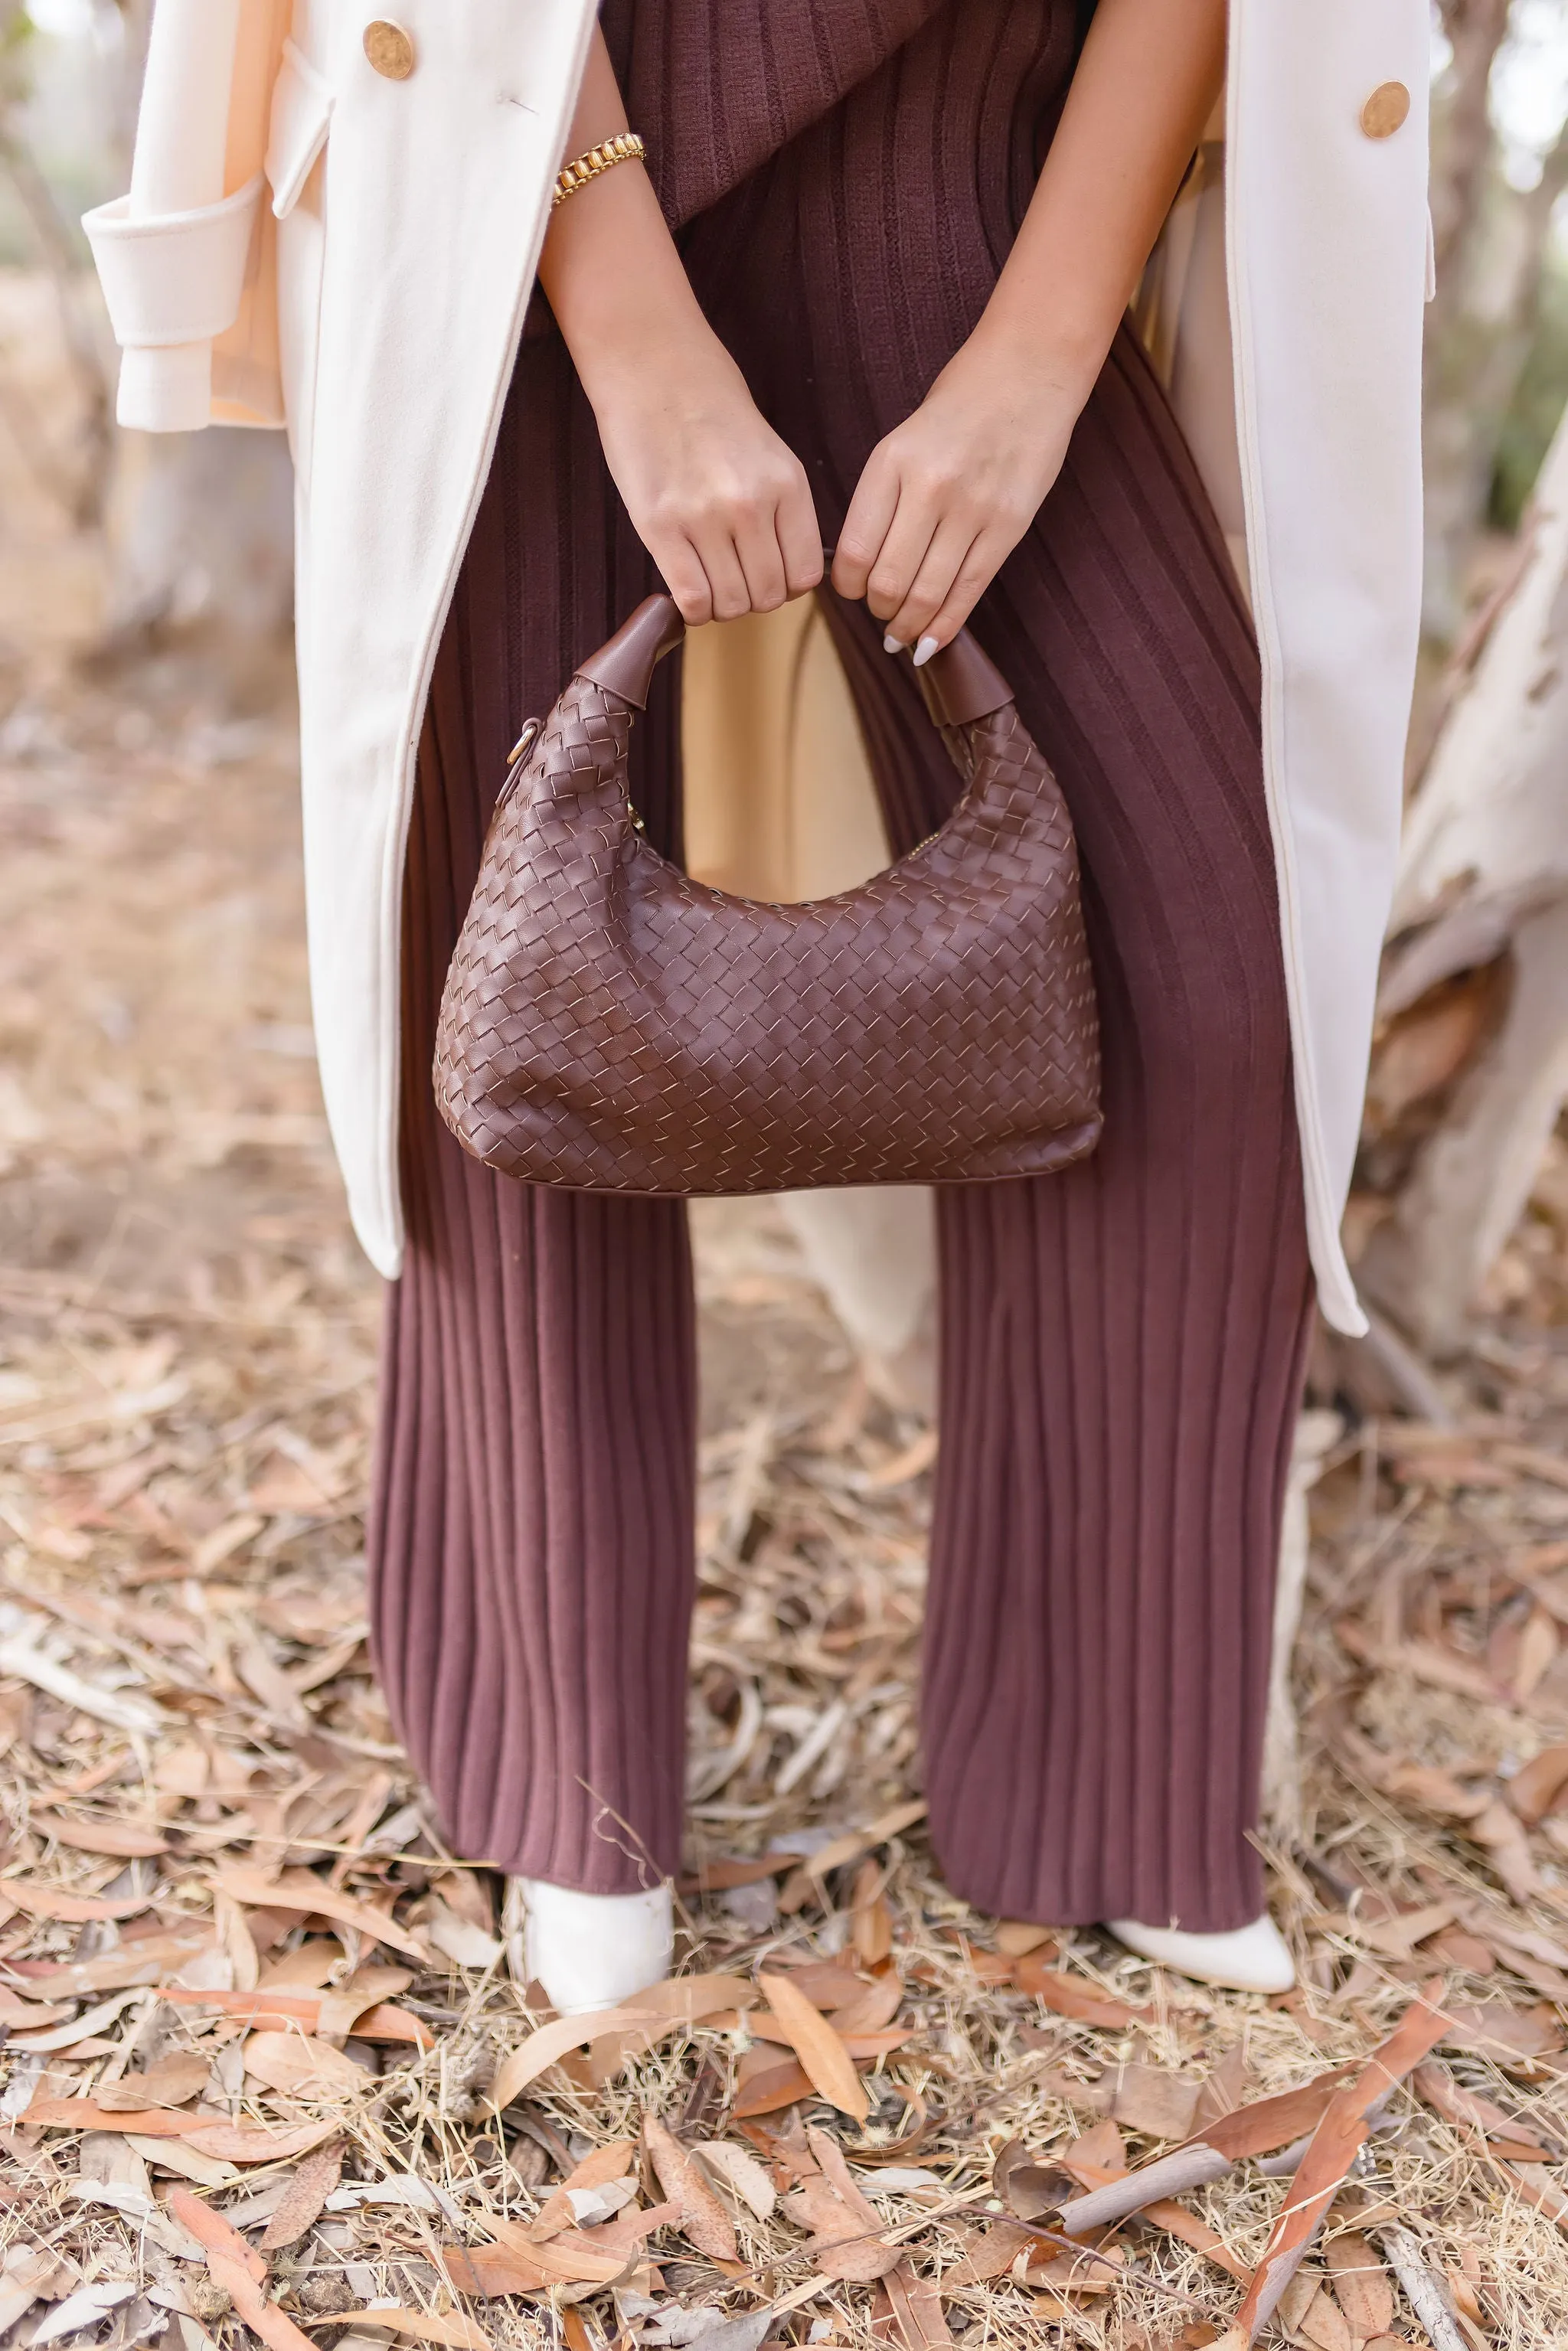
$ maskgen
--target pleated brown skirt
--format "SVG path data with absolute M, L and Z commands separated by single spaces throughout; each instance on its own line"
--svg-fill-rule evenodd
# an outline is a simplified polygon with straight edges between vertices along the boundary
M 925 1768 L 933 1836 L 954 1889 L 986 1909 L 1064 1922 L 1127 1916 L 1202 1930 L 1237 1926 L 1262 1907 L 1255 1821 L 1278 1531 L 1308 1322 L 1309 1280 L 1274 873 L 1260 767 L 1258 657 L 1247 616 L 1190 456 L 1138 345 L 1124 329 L 1078 425 L 1062 476 L 975 617 L 1067 793 L 1078 831 L 1104 1036 L 1105 1140 L 1093 1160 L 1062 1176 L 941 1194 L 941 1433 L 925 1647 Z M 390 1300 L 371 1549 L 375 1649 L 393 1714 L 459 1852 L 585 1890 L 623 1892 L 679 1862 L 685 1652 L 693 1576 L 695 1339 L 684 1207 L 523 1187 L 467 1162 L 438 1120 L 429 1082 L 436 1008 L 510 740 L 652 584 L 563 345 L 537 308 L 438 660 L 422 747 L 405 883 L 402 1146 L 409 1256 Z M 765 411 L 805 461 L 829 538 L 874 440 L 910 411 L 978 316 L 1016 230 L 1071 70 L 1080 11 L 1066 0 L 612 0 L 605 25 L 698 292 Z M 870 615 L 828 599 L 828 615 L 855 695 L 894 850 L 910 848 L 948 812 L 956 781 Z M 680 855 L 677 664 L 668 663 L 636 743 L 635 798 L 659 846 Z

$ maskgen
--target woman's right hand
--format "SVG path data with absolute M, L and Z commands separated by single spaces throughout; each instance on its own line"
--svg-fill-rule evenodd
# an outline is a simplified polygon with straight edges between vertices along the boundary
M 598 350 L 578 366 L 596 413 L 606 461 L 632 522 L 688 624 L 774 610 L 818 585 L 823 570 L 821 534 L 804 467 L 756 408 L 743 376 L 695 306 L 679 330 L 651 349 Z
M 591 179 L 555 209 L 545 243 L 539 275 L 598 422 L 605 458 L 632 522 L 688 624 L 773 610 L 819 584 L 823 569 L 820 534 L 804 468 L 758 411 L 741 372 L 703 316 L 643 164 L 626 161 Z M 567 149 L 569 157 L 580 154 L 629 126 L 602 33 L 595 29 Z

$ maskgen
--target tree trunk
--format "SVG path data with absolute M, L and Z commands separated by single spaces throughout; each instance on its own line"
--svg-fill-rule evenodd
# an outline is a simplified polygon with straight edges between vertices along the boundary
M 1368 1158 L 1388 1151 L 1389 1135 L 1377 1134 L 1378 1100 L 1394 1102 L 1392 1124 L 1421 1113 L 1427 1128 L 1392 1184 L 1393 1208 L 1374 1228 L 1358 1269 L 1365 1289 L 1426 1351 L 1443 1358 L 1460 1350 L 1479 1291 L 1523 1209 L 1568 1091 L 1568 417 L 1545 459 L 1514 572 L 1468 653 L 1408 820 L 1380 1005 L 1384 1026 L 1374 1067 Z M 1428 1083 L 1383 1082 L 1396 1056 L 1421 1071 Z
M 117 475 L 108 517 L 110 576 L 105 652 L 133 654 L 153 638 L 199 624 L 204 635 L 267 649 L 286 634 L 292 615 L 293 475 L 283 433 L 212 427 L 199 434 L 119 435 Z M 129 179 L 136 117 L 152 12 L 152 0 L 116 0 L 121 26 L 117 104 L 120 183 Z
M 1471 559 L 1488 513 L 1500 440 L 1535 336 L 1547 245 L 1554 206 L 1568 179 L 1567 131 L 1544 159 L 1540 182 L 1525 194 L 1515 193 L 1495 180 L 1466 241 L 1429 311 L 1423 437 L 1426 482 L 1425 619 L 1428 632 L 1447 643 L 1459 633 Z
M 292 474 L 283 434 L 212 426 L 195 434 L 125 435 L 110 525 L 112 583 L 107 620 L 109 648 L 132 652 L 151 638 L 195 624 L 218 636 L 273 643 L 286 632 L 292 612 Z
M 1487 99 L 1491 68 L 1507 29 L 1511 0 L 1443 0 L 1440 19 L 1453 51 L 1451 94 L 1435 145 L 1430 196 L 1439 287 L 1459 257 L 1473 225 L 1493 147 Z
M 1500 434 L 1534 336 L 1552 208 L 1568 175 L 1568 144 L 1562 138 L 1547 156 L 1536 188 L 1521 194 L 1508 185 L 1499 168 L 1488 99 L 1491 69 L 1509 26 L 1509 0 L 1444 0 L 1441 17 L 1454 51 L 1435 107 L 1431 198 L 1437 289 L 1427 318 L 1424 442 L 1426 493 L 1425 622 L 1429 636 L 1447 645 L 1459 634 L 1473 551 L 1486 518 Z

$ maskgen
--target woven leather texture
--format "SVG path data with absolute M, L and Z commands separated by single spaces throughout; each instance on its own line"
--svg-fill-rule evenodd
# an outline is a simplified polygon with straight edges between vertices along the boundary
M 967 787 L 951 819 L 932 839 L 858 889 L 820 902 L 773 906 L 702 887 L 655 852 L 640 832 L 626 790 L 633 703 L 580 674 L 507 778 L 444 990 L 434 1075 L 440 1111 L 465 1150 L 497 1170 L 533 1183 L 642 1194 L 733 1194 L 865 1184 L 989 1180 L 1053 1171 L 1092 1151 L 1100 1133 L 1098 1037 L 1071 821 L 1058 786 L 1011 705 L 943 733 Z

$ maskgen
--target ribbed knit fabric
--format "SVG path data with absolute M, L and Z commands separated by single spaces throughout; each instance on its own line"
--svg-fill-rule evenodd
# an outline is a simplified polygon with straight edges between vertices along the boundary
M 695 1322 L 685 1206 L 519 1186 L 465 1157 L 438 1118 L 430 1081 L 440 991 L 477 870 L 488 814 L 522 716 L 548 709 L 576 661 L 605 638 L 654 582 L 651 566 L 608 485 L 593 422 L 554 336 L 528 340 L 435 670 L 422 745 L 404 883 L 402 1172 L 408 1237 L 404 1275 L 390 1290 L 370 1546 L 374 1647 L 392 1710 L 458 1852 L 554 1882 L 626 1893 L 667 1872 L 679 1848 L 685 1669 L 695 1501 Z M 637 803 L 659 847 L 678 857 L 678 661 L 665 663 L 634 745 Z
M 1063 1176 L 942 1194 L 942 1420 L 925 1663 L 925 1766 L 934 1834 L 952 1885 L 982 1907 L 1065 1922 L 1124 1916 L 1204 1931 L 1238 1926 L 1262 1907 L 1255 1816 L 1277 1536 L 1307 1327 L 1308 1273 L 1273 868 L 1260 769 L 1257 653 L 1216 527 L 1162 392 L 1124 331 L 1082 418 L 1060 483 L 976 616 L 1073 808 L 1105 1038 L 1106 1135 L 1094 1160 Z M 685 1647 L 692 1573 L 694 1324 L 679 1206 L 528 1191 L 466 1163 L 435 1115 L 429 1079 L 435 1008 L 510 737 L 644 592 L 650 571 L 604 473 L 592 423 L 548 318 L 535 317 L 438 664 L 423 743 L 405 893 L 407 1270 L 392 1295 L 371 1560 L 377 1652 L 395 1717 L 461 1852 L 591 1891 L 626 1891 L 678 1860 Z M 808 465 L 825 535 L 835 534 L 869 448 L 913 407 L 977 317 L 1014 235 L 1071 68 L 1080 10 L 1062 0 L 610 0 L 605 25 L 699 294 L 763 406 Z M 952 806 L 956 781 L 876 622 L 828 599 L 896 849 L 913 846 Z M 676 684 L 668 664 L 636 746 L 635 795 L 661 847 L 678 854 Z

